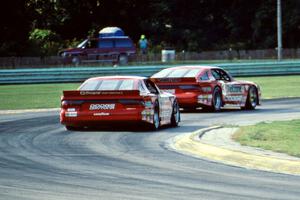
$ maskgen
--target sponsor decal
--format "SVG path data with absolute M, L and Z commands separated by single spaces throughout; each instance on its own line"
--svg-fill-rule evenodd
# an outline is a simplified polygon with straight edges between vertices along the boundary
M 114 91 L 116 92 L 112 91 L 92 91 L 94 92 L 88 91 L 80 91 L 80 95 L 84 95 L 82 96 L 87 95 L 120 95 L 124 93 L 121 91 Z
M 90 104 L 89 110 L 111 110 L 115 109 L 115 104 Z
M 162 91 L 167 93 L 174 94 L 175 94 L 175 89 L 162 89 Z
M 68 108 L 67 111 L 70 112 L 75 112 L 77 110 L 74 108 Z
M 232 101 L 241 102 L 243 97 L 244 96 L 227 96 L 225 97 L 227 101 Z
M 95 113 L 92 115 L 97 116 L 109 116 L 110 114 L 111 113 L 106 113 L 103 112 L 99 113 Z
M 65 112 L 65 117 L 77 117 L 78 116 L 77 112 Z
M 159 82 L 180 82 L 181 80 L 177 78 L 161 78 L 163 79 L 158 79 Z
M 201 87 L 201 90 L 206 93 L 211 92 L 212 91 L 211 87 Z

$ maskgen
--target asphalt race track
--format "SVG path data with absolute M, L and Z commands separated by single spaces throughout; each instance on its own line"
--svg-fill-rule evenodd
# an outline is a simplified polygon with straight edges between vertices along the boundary
M 46 200 L 58 200 L 62 199 L 79 200 L 142 200 L 159 199 L 180 200 L 187 199 L 219 200 L 223 199 L 238 200 L 279 199 L 277 200 L 289 199 L 300 200 L 300 176 L 279 174 L 229 166 L 202 159 L 192 157 L 168 150 L 167 144 L 170 139 L 179 134 L 190 132 L 202 128 L 217 124 L 251 124 L 263 121 L 300 118 L 300 99 L 281 100 L 266 101 L 255 111 L 243 111 L 232 109 L 226 109 L 219 113 L 206 113 L 198 112 L 182 114 L 182 121 L 179 128 L 163 128 L 157 132 L 145 132 L 136 127 L 133 131 L 130 127 L 116 127 L 103 130 L 90 130 L 78 132 L 70 132 L 60 125 L 57 112 L 29 113 L 4 115 L 0 115 L 0 199 L 7 200 L 29 199 Z

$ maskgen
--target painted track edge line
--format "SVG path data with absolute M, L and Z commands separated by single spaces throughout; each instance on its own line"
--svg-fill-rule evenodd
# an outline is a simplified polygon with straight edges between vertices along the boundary
M 215 126 L 211 127 L 197 130 L 191 133 L 187 133 L 179 135 L 173 138 L 168 143 L 168 147 L 173 150 L 177 152 L 204 159 L 225 164 L 228 165 L 251 169 L 266 171 L 277 173 L 287 174 L 292 175 L 300 175 L 300 161 L 282 159 L 260 155 L 257 155 L 239 151 L 235 150 L 231 150 L 223 147 L 219 147 L 201 142 L 200 136 L 204 135 L 208 131 L 215 129 L 221 128 L 221 126 Z

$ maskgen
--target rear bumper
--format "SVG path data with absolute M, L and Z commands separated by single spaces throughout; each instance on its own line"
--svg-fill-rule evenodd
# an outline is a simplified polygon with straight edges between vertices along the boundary
M 211 101 L 212 95 L 208 94 L 192 93 L 192 92 L 190 93 L 176 94 L 177 99 L 180 107 L 192 107 L 205 106 L 209 106 L 211 105 Z
M 60 115 L 60 120 L 61 124 L 69 126 L 80 126 L 99 125 L 112 124 L 117 123 L 115 124 L 122 123 L 122 124 L 131 123 L 144 122 L 152 124 L 153 122 L 153 113 L 150 112 L 152 111 L 144 112 L 141 110 L 114 113 L 102 112 L 87 113 L 79 112 L 68 112 L 65 110 L 61 110 Z

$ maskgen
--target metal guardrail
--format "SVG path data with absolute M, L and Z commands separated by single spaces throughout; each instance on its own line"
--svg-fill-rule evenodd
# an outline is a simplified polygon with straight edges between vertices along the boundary
M 0 84 L 16 84 L 39 83 L 56 83 L 77 82 L 81 82 L 91 77 L 109 75 L 129 75 L 150 76 L 156 72 L 162 69 L 173 66 L 180 66 L 178 65 L 173 65 L 168 65 L 144 66 L 99 67 L 78 67 L 68 68 L 64 67 L 60 68 L 34 69 L 12 69 L 0 70 Z M 300 62 L 298 61 L 294 62 L 290 61 L 283 62 L 239 63 L 210 64 L 207 65 L 215 65 L 221 67 L 230 72 L 233 76 L 237 77 L 248 76 L 258 76 L 281 75 L 293 75 L 300 74 Z

